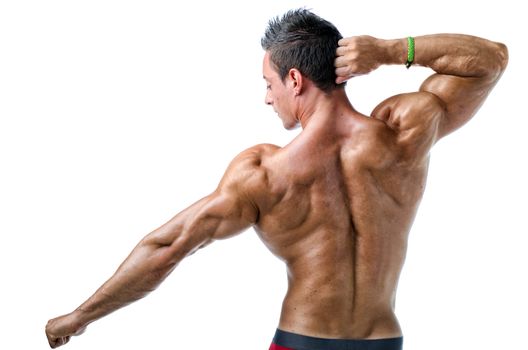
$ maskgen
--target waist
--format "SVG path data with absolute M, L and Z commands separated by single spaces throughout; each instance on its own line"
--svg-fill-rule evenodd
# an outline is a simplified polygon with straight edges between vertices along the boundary
M 389 338 L 402 336 L 401 329 L 390 300 L 375 303 L 359 298 L 349 298 L 345 296 L 333 297 L 317 297 L 313 295 L 297 294 L 289 292 L 283 302 L 280 320 L 278 328 L 287 331 L 327 338 L 343 338 L 356 339 Z
M 276 349 L 293 350 L 401 350 L 403 345 L 403 337 L 376 339 L 339 339 L 321 338 L 298 334 L 284 331 L 280 329 L 277 329 L 270 350 Z

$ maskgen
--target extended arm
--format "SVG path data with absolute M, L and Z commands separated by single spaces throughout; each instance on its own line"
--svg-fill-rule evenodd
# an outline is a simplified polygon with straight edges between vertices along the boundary
M 258 217 L 258 209 L 252 198 L 260 188 L 259 179 L 258 152 L 250 149 L 237 157 L 231 164 L 215 192 L 199 201 L 177 215 L 168 222 L 143 238 L 110 279 L 105 283 L 85 302 L 72 313 L 49 321 L 45 331 L 52 349 L 68 342 L 71 336 L 81 334 L 88 324 L 145 296 L 152 291 L 166 278 L 182 259 L 215 240 L 230 237 L 253 225 Z
M 415 55 L 414 64 L 432 68 L 437 73 L 425 80 L 419 90 L 423 95 L 432 94 L 438 105 L 438 109 L 442 111 L 438 126 L 437 138 L 444 136 L 467 122 L 476 112 L 500 77 L 506 67 L 508 59 L 508 53 L 505 45 L 469 35 L 453 34 L 438 34 L 415 37 Z M 368 36 L 361 36 L 342 39 L 337 50 L 336 68 L 337 82 L 342 82 L 356 75 L 366 74 L 384 64 L 404 64 L 407 58 L 407 39 L 385 40 L 375 38 Z M 413 127 L 421 123 L 420 110 L 416 110 L 405 121 L 408 127 Z

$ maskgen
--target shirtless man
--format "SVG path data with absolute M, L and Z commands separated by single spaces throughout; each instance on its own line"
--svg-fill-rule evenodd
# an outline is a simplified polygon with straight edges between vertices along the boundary
M 269 250 L 286 263 L 289 283 L 271 350 L 297 349 L 402 349 L 402 332 L 394 311 L 397 283 L 405 257 L 408 235 L 425 186 L 430 149 L 440 139 L 461 126 L 474 115 L 506 67 L 508 54 L 504 45 L 475 37 L 460 35 L 433 35 L 414 38 L 416 50 L 412 58 L 412 39 L 385 40 L 364 36 L 343 39 L 334 26 L 306 10 L 295 10 L 271 21 L 262 40 L 264 51 L 263 74 L 267 84 L 266 103 L 275 109 L 287 130 L 300 124 L 304 130 L 284 148 L 271 145 L 258 145 L 242 152 L 233 160 L 215 191 L 186 209 L 142 239 L 112 277 L 83 304 L 71 313 L 49 321 L 46 330 L 50 346 L 56 347 L 67 343 L 71 336 L 81 334 L 90 323 L 145 296 L 162 282 L 183 258 L 214 241 L 227 238 L 253 227 Z M 347 99 L 343 82 L 354 76 L 368 73 L 385 64 L 403 64 L 407 62 L 433 69 L 435 73 L 423 82 L 418 92 L 396 95 L 380 103 L 369 116 L 358 113 Z

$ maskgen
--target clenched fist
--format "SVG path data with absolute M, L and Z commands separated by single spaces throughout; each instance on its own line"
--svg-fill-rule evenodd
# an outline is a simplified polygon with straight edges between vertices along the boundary
M 371 36 L 364 35 L 362 36 L 355 36 L 338 40 L 337 57 L 335 61 L 336 73 L 337 76 L 336 83 L 339 84 L 355 76 L 367 74 L 376 69 L 387 61 L 387 54 L 384 40 L 375 38 Z
M 46 334 L 49 344 L 51 348 L 56 348 L 60 346 L 64 345 L 69 342 L 71 336 L 76 336 L 82 334 L 85 330 L 87 326 L 80 326 L 77 318 L 74 313 L 71 313 L 66 315 L 53 319 L 48 322 L 46 326 Z

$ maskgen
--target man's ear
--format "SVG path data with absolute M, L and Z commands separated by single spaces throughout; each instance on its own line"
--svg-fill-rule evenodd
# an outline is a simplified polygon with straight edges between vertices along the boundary
M 288 73 L 288 76 L 292 85 L 294 91 L 294 95 L 296 96 L 300 95 L 303 91 L 303 86 L 304 82 L 303 77 L 300 71 L 299 70 L 295 68 L 291 68 Z

